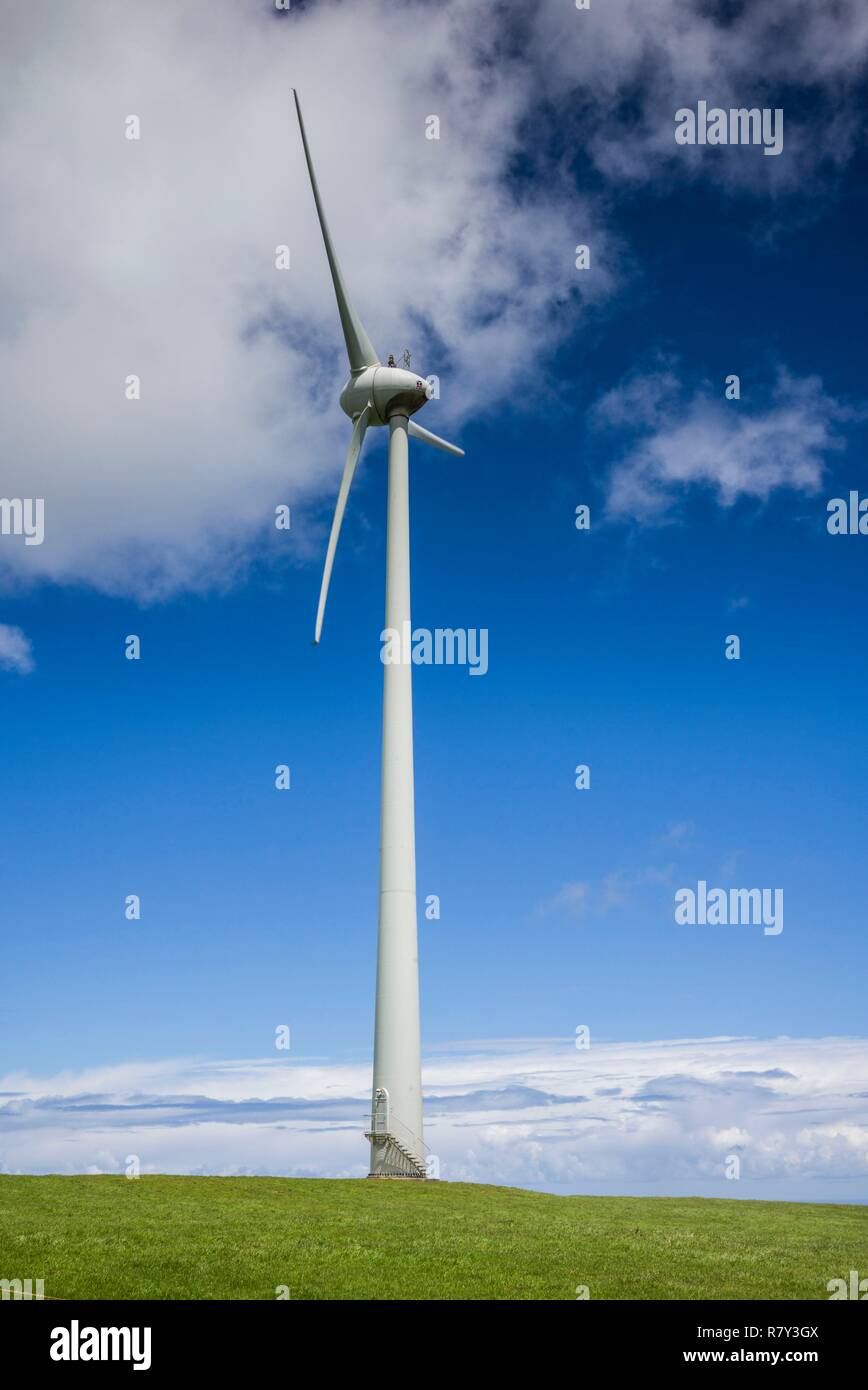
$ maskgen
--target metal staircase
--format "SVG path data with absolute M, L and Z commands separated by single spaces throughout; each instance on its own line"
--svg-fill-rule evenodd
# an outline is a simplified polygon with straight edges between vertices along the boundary
M 372 1145 L 371 1177 L 425 1179 L 428 1175 L 425 1160 L 414 1151 L 418 1143 L 416 1137 L 406 1131 L 404 1138 L 399 1138 L 394 1130 L 401 1124 L 390 1112 L 388 1093 L 382 1087 L 375 1092 L 373 1112 L 366 1119 L 365 1137 Z
M 377 1142 L 385 1152 L 383 1156 L 389 1167 L 397 1171 L 373 1174 L 370 1176 L 399 1177 L 423 1180 L 427 1178 L 427 1170 L 425 1164 L 399 1139 L 393 1133 L 367 1130 L 364 1135 L 366 1139 Z

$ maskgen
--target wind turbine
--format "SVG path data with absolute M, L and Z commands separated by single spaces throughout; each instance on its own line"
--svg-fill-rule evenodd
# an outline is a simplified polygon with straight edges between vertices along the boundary
M 378 943 L 372 1109 L 366 1136 L 371 1142 L 370 1177 L 426 1178 L 420 1055 L 419 990 L 416 903 L 412 704 L 412 669 L 407 652 L 401 664 L 384 664 Z M 340 405 L 353 426 L 328 544 L 316 619 L 314 643 L 320 641 L 331 573 L 347 499 L 367 428 L 388 426 L 387 545 L 385 627 L 400 635 L 403 655 L 403 634 L 411 631 L 410 594 L 408 435 L 460 457 L 464 451 L 419 426 L 411 417 L 429 400 L 426 381 L 408 370 L 381 363 L 350 300 L 329 233 L 311 157 L 298 96 L 293 91 L 303 147 L 347 350 L 350 374 L 340 394 Z

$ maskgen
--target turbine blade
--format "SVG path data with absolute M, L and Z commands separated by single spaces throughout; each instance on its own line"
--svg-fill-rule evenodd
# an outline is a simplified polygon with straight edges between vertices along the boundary
M 328 544 L 316 619 L 314 643 L 319 643 L 322 629 L 326 602 L 335 554 L 348 495 L 370 416 L 369 404 L 356 419 L 348 450 L 340 486 Z
M 318 217 L 331 273 L 351 371 L 355 373 L 369 366 L 379 365 L 379 360 L 361 321 L 353 308 L 336 256 L 323 209 L 314 170 L 297 92 L 293 90 L 303 147 Z
M 455 456 L 464 457 L 464 450 L 454 445 L 420 426 L 410 419 L 408 426 L 408 431 L 411 436 L 440 449 Z

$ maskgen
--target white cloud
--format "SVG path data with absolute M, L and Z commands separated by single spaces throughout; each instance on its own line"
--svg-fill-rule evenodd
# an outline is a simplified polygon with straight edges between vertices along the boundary
M 854 153 L 865 136 L 860 87 L 868 60 L 868 13 L 862 0 L 841 0 L 833 8 L 807 0 L 776 0 L 776 4 L 712 5 L 703 0 L 610 0 L 579 13 L 571 4 L 541 4 L 530 42 L 553 98 L 579 97 L 585 104 L 579 133 L 583 147 L 609 179 L 656 183 L 681 176 L 702 177 L 731 188 L 784 191 L 816 179 L 825 168 L 839 169 Z M 674 140 L 674 112 L 701 99 L 720 107 L 767 106 L 784 109 L 784 153 L 767 159 L 757 147 L 678 147 Z
M 564 912 L 572 916 L 581 916 L 587 911 L 589 904 L 589 895 L 592 887 L 588 882 L 580 881 L 574 881 L 563 884 L 559 890 L 550 898 L 539 904 L 536 915 L 547 915 L 553 912 Z
M 531 195 L 506 182 L 534 96 L 528 64 L 502 49 L 503 33 L 468 0 L 324 3 L 278 15 L 271 7 L 175 0 L 118 8 L 93 0 L 8 13 L 0 69 L 0 173 L 7 199 L 0 239 L 0 407 L 4 420 L 4 487 L 9 494 L 45 497 L 46 540 L 9 560 L 34 578 L 77 580 L 146 597 L 229 581 L 257 538 L 263 552 L 275 502 L 309 503 L 336 488 L 350 429 L 336 402 L 346 370 L 334 302 L 291 103 L 290 86 L 298 84 L 331 227 L 357 307 L 382 355 L 411 346 L 415 365 L 442 377 L 442 400 L 426 408 L 426 424 L 436 429 L 520 396 L 528 360 L 571 330 L 580 294 L 605 294 L 611 276 L 603 269 L 579 278 L 572 263 L 578 228 L 602 250 L 607 238 L 590 204 L 555 173 Z M 124 139 L 124 121 L 130 113 L 141 117 L 141 140 Z M 441 119 L 441 140 L 425 139 L 425 117 L 435 112 Z M 290 244 L 292 269 L 274 269 L 275 247 Z M 124 399 L 127 375 L 141 377 L 141 401 Z M 306 548 L 303 525 L 293 530 L 294 553 Z
M 0 623 L 0 669 L 16 672 L 20 674 L 28 674 L 33 670 L 35 664 L 32 653 L 32 644 L 30 640 L 19 627 Z
M 606 874 L 596 883 L 585 881 L 566 882 L 550 897 L 539 903 L 536 909 L 536 916 L 559 914 L 575 917 L 602 916 L 629 903 L 639 890 L 671 884 L 674 865 L 657 867 L 651 866 L 636 870 L 617 869 Z M 664 842 L 681 838 L 671 835 L 664 838 Z
M 424 1066 L 428 1143 L 447 1179 L 534 1186 L 560 1191 L 693 1194 L 794 1200 L 865 1199 L 868 1191 L 868 1043 L 857 1038 L 781 1039 L 720 1038 L 615 1044 L 595 1042 L 578 1052 L 573 1042 L 548 1039 L 457 1043 L 430 1056 Z M 225 1062 L 182 1059 L 66 1072 L 42 1079 L 18 1072 L 0 1078 L 0 1171 L 122 1171 L 127 1154 L 138 1154 L 143 1172 L 266 1173 L 362 1177 L 366 1170 L 362 1118 L 370 1087 L 370 1065 L 248 1059 Z M 723 1163 L 731 1153 L 740 1156 L 741 1179 L 726 1180 Z
M 691 395 L 682 388 L 671 369 L 632 376 L 604 396 L 596 408 L 595 421 L 601 428 L 616 427 L 633 435 L 633 441 L 612 470 L 608 483 L 607 514 L 613 518 L 651 522 L 668 520 L 689 486 L 699 484 L 714 488 L 721 506 L 728 507 L 744 496 L 764 500 L 776 489 L 787 488 L 811 495 L 819 490 L 828 455 L 844 447 L 838 425 L 859 413 L 826 394 L 819 377 L 795 377 L 781 367 L 767 403 L 757 408 L 744 400 L 729 402 L 706 386 Z
M 692 820 L 686 819 L 670 823 L 661 839 L 664 843 L 679 844 L 690 838 L 695 831 L 695 825 Z
M 843 0 L 834 10 L 799 0 L 769 10 L 751 5 L 729 18 L 697 0 L 611 0 L 584 13 L 558 0 L 481 17 L 475 0 L 327 1 L 286 12 L 223 0 L 162 0 L 119 8 L 94 0 L 14 8 L 5 17 L 0 72 L 0 170 L 7 206 L 0 234 L 0 408 L 3 414 L 6 493 L 46 498 L 46 542 L 10 555 L 16 578 L 78 581 L 147 598 L 229 582 L 250 557 L 276 544 L 268 523 L 275 502 L 296 504 L 291 556 L 306 559 L 319 536 L 310 509 L 335 490 L 348 430 L 335 402 L 343 370 L 334 305 L 291 108 L 290 85 L 300 86 L 332 230 L 358 307 L 381 353 L 412 347 L 416 365 L 442 376 L 442 400 L 426 408 L 427 424 L 453 430 L 472 415 L 526 399 L 526 370 L 573 330 L 583 302 L 605 301 L 619 273 L 617 248 L 601 209 L 624 180 L 699 174 L 714 181 L 805 183 L 824 161 L 840 166 L 860 138 L 853 97 L 865 60 L 868 26 L 861 0 Z M 810 128 L 787 119 L 785 155 L 767 160 L 755 150 L 678 150 L 673 137 L 674 108 L 701 95 L 720 102 L 758 100 L 784 85 L 814 102 Z M 570 150 L 588 151 L 605 177 L 600 199 L 576 191 Z M 572 249 L 581 239 L 594 247 L 593 271 L 577 276 Z M 133 372 L 143 380 L 140 402 L 125 401 L 122 383 Z M 274 248 L 291 245 L 292 270 L 273 269 Z M 142 140 L 124 139 L 124 119 L 141 117 Z M 425 117 L 441 118 L 441 140 L 424 139 Z M 565 154 L 557 159 L 548 147 L 555 122 Z

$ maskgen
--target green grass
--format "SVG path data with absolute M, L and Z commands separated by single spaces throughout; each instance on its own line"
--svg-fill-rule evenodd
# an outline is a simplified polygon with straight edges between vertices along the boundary
M 113 1176 L 55 1177 L 0 1176 L 0 1278 L 44 1278 L 46 1295 L 59 1298 L 274 1299 L 277 1285 L 288 1285 L 293 1299 L 575 1299 L 577 1285 L 588 1285 L 591 1299 L 826 1299 L 826 1282 L 855 1268 L 868 1274 L 868 1207 L 694 1199 L 563 1197 L 490 1186 L 337 1180 L 147 1176 L 134 1180 Z

